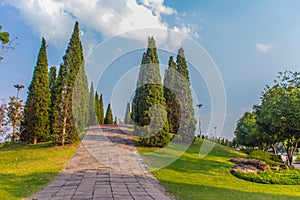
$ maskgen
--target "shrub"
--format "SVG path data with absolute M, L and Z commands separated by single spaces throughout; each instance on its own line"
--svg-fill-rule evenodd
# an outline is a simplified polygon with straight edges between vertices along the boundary
M 259 150 L 253 150 L 253 152 L 252 150 L 248 156 L 250 158 L 261 160 L 272 166 L 281 164 L 282 162 L 282 160 L 277 156 L 273 154 L 271 154 L 265 151 Z
M 291 185 L 300 185 L 300 170 L 296 169 L 292 169 L 290 170 L 283 170 L 275 171 L 263 172 L 255 174 L 249 174 L 238 172 L 232 172 L 233 175 L 239 178 L 249 181 L 258 183 L 269 184 Z

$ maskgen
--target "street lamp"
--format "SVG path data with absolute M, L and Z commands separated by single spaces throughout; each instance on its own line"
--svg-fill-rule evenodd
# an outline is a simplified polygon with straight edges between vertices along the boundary
M 15 84 L 14 86 L 17 90 L 17 100 L 18 98 L 19 100 L 20 90 L 24 88 L 24 85 L 19 84 Z
M 202 135 L 201 130 L 201 111 L 200 113 L 201 107 L 204 105 L 202 104 L 197 104 L 197 106 L 199 109 L 199 136 L 201 139 L 201 133 Z

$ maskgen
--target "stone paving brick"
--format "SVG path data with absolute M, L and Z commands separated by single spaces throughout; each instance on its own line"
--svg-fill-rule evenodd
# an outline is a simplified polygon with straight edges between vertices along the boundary
M 138 153 L 128 135 L 117 129 L 117 126 L 110 126 L 110 128 L 105 128 L 95 127 L 89 130 L 86 134 L 78 148 L 69 162 L 58 177 L 39 192 L 26 199 L 49 200 L 66 200 L 70 199 L 75 200 L 153 200 L 170 200 L 175 198 L 165 192 L 165 191 L 160 185 L 158 181 L 149 170 Z

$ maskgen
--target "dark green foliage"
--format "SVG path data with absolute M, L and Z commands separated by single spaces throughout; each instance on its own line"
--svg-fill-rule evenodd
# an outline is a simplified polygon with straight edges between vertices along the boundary
M 99 109 L 98 113 L 99 111 L 98 123 L 100 124 L 104 124 L 104 106 L 102 93 L 100 96 L 98 106 L 99 104 Z
M 57 134 L 59 139 L 64 146 L 65 142 L 69 143 L 73 143 L 79 140 L 79 136 L 76 127 L 80 127 L 82 128 L 87 121 L 87 110 L 88 100 L 84 97 L 88 97 L 88 90 L 85 72 L 84 67 L 84 61 L 83 56 L 82 47 L 79 35 L 79 25 L 76 21 L 74 28 L 73 33 L 69 42 L 68 47 L 65 54 L 63 58 L 63 63 L 61 64 L 57 80 L 55 85 L 54 112 L 55 133 Z M 74 115 L 77 123 L 83 122 L 83 124 L 75 126 L 74 119 Z M 83 117 L 83 120 L 80 119 Z
M 45 140 L 49 135 L 49 114 L 51 102 L 50 95 L 49 81 L 48 72 L 48 62 L 46 50 L 46 42 L 43 37 L 41 47 L 38 56 L 36 65 L 33 73 L 33 77 L 30 85 L 26 102 L 24 110 L 24 122 L 23 127 L 26 131 L 28 135 L 27 137 L 23 138 L 26 142 L 30 142 L 31 143 L 36 144 L 37 141 L 41 140 Z
M 141 65 L 137 82 L 137 89 L 136 89 L 132 104 L 132 118 L 135 124 L 135 133 L 139 136 L 141 144 L 147 146 L 153 146 L 162 147 L 168 144 L 170 140 L 168 120 L 167 119 L 167 114 L 165 111 L 166 106 L 165 99 L 163 95 L 163 90 L 160 73 L 158 57 L 155 41 L 153 37 L 148 39 L 148 46 L 147 51 L 143 55 Z
M 294 169 L 292 170 L 284 170 L 274 171 L 264 172 L 256 174 L 249 174 L 238 172 L 233 172 L 233 175 L 239 178 L 249 181 L 258 183 L 269 184 L 288 185 L 300 185 L 300 170 Z
M 116 126 L 118 122 L 117 116 L 115 116 L 114 123 Z
M 104 124 L 114 124 L 112 111 L 111 108 L 110 104 L 109 102 L 107 109 L 104 121 Z
M 185 57 L 183 48 L 178 49 L 177 61 L 176 59 L 177 66 L 177 70 L 181 75 L 182 76 L 177 76 L 178 100 L 179 99 L 181 118 L 180 125 L 178 132 L 178 134 L 182 136 L 183 141 L 187 141 L 189 142 L 193 140 L 194 136 L 196 121 L 194 116 L 194 112 L 192 95 L 190 87 L 190 84 L 188 68 Z
M 95 105 L 95 111 L 96 119 L 96 123 L 100 124 L 99 123 L 100 113 L 99 105 L 100 107 L 99 102 L 99 96 L 97 90 L 95 93 L 94 103 Z
M 76 79 L 75 84 L 73 91 L 73 112 L 76 128 L 79 133 L 83 132 L 85 128 L 89 127 L 88 126 L 89 115 L 88 113 L 89 101 L 89 97 L 88 82 L 86 74 L 84 65 L 82 63 L 82 65 L 79 69 Z M 79 54 L 82 54 L 82 50 L 81 53 Z
M 259 129 L 257 124 L 256 121 L 257 116 L 255 111 L 251 112 L 245 112 L 243 116 L 239 120 L 237 123 L 237 124 L 234 134 L 235 132 L 235 142 L 240 145 L 250 146 L 254 147 L 257 146 L 261 146 L 261 142 L 263 142 L 259 139 L 261 135 L 258 129 Z
M 180 124 L 180 105 L 177 97 L 178 93 L 177 78 L 178 73 L 176 68 L 176 64 L 174 61 L 172 55 L 169 59 L 168 69 L 165 70 L 164 79 L 164 95 L 166 102 L 167 107 L 167 111 L 169 127 L 169 131 L 176 134 L 178 131 Z
M 51 104 L 49 114 L 49 118 L 50 134 L 51 135 L 53 136 L 54 132 L 54 109 L 53 111 L 54 105 L 55 89 L 55 84 L 57 77 L 57 72 L 56 67 L 51 67 L 49 73 L 49 82 L 50 94 Z
M 96 119 L 95 104 L 95 99 L 94 90 L 93 83 L 91 83 L 90 91 L 89 96 L 89 122 L 88 124 L 89 126 L 97 124 Z
M 130 109 L 130 105 L 128 102 L 127 104 L 125 116 L 124 123 L 127 124 L 131 124 L 131 118 Z

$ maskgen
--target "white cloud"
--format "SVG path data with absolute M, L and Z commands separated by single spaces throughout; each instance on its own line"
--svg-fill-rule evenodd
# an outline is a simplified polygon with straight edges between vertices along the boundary
M 157 41 L 163 41 L 171 38 L 169 32 L 173 30 L 186 34 L 193 35 L 192 31 L 188 25 L 182 24 L 178 27 L 171 27 L 161 19 L 161 14 L 170 15 L 178 13 L 175 9 L 164 5 L 164 0 L 140 0 L 139 3 L 135 0 L 126 0 L 122 1 L 118 0 L 58 0 L 4 0 L 6 4 L 18 9 L 22 18 L 33 31 L 41 37 L 45 37 L 48 43 L 60 48 L 64 48 L 69 37 L 75 20 L 79 21 L 82 27 L 99 33 L 105 38 L 122 33 L 122 37 L 143 41 L 150 35 L 157 37 Z M 139 32 L 136 35 L 133 30 L 146 29 L 143 33 Z M 163 30 L 164 34 L 158 31 L 152 29 Z M 82 32 L 85 38 L 87 32 Z M 176 41 L 179 45 L 181 41 Z
M 265 53 L 269 51 L 272 47 L 272 44 L 267 44 L 259 43 L 255 45 L 257 46 L 256 47 L 260 52 Z

